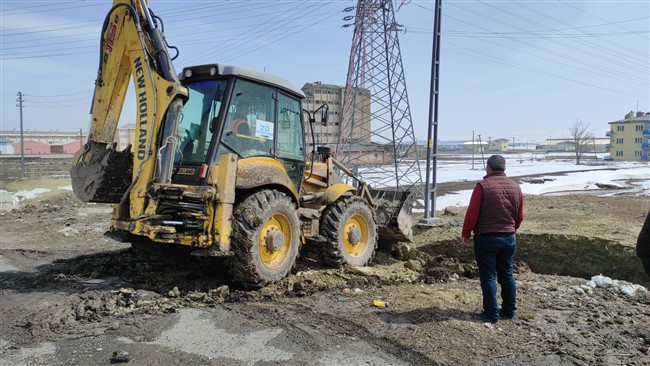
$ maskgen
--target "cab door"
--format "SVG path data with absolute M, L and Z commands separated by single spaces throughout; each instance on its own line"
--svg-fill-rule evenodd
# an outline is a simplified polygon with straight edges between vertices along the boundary
M 276 127 L 275 154 L 287 172 L 297 191 L 299 193 L 305 167 L 305 152 L 304 135 L 301 106 L 300 100 L 292 96 L 279 92 L 277 100 L 278 106 L 278 114 Z

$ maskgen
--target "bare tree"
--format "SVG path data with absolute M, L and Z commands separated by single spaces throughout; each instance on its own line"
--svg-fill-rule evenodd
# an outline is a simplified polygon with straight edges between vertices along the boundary
M 582 156 L 587 152 L 589 148 L 589 144 L 593 144 L 594 137 L 593 133 L 589 131 L 590 125 L 591 123 L 576 119 L 572 126 L 569 130 L 575 146 L 575 152 L 576 164 L 580 165 Z

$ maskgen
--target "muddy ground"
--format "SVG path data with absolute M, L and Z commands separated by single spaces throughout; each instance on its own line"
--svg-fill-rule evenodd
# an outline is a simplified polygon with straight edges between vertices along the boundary
M 136 365 L 167 364 L 235 365 L 565 365 L 650 365 L 650 292 L 624 293 L 635 286 L 588 287 L 589 278 L 599 274 L 647 287 L 650 283 L 634 254 L 634 243 L 650 204 L 647 196 L 596 197 L 592 195 L 526 196 L 526 217 L 519 234 L 516 261 L 519 308 L 517 318 L 487 326 L 475 314 L 481 310 L 480 288 L 472 252 L 457 245 L 465 209 L 452 209 L 439 215 L 444 224 L 429 229 L 416 228 L 416 242 L 379 250 L 372 267 L 330 269 L 304 257 L 299 260 L 295 273 L 278 283 L 256 291 L 245 291 L 230 283 L 222 262 L 203 258 L 172 264 L 135 255 L 128 246 L 102 237 L 110 215 L 110 206 L 80 203 L 69 191 L 57 190 L 22 204 L 21 208 L 0 214 L 0 360 L 3 365 L 101 365 L 125 362 Z M 57 181 L 13 183 L 28 188 L 69 184 Z M 387 302 L 387 308 L 373 307 L 373 299 Z M 463 188 L 444 184 L 441 191 Z

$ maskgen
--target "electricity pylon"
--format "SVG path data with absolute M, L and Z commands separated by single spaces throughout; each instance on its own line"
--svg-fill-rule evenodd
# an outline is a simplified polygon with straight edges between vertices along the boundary
M 404 28 L 395 21 L 392 0 L 358 0 L 354 25 L 354 30 L 344 97 L 341 125 L 335 153 L 338 159 L 360 176 L 374 188 L 387 188 L 391 187 L 401 190 L 412 189 L 416 196 L 422 197 L 422 182 L 415 136 L 413 128 L 398 38 L 398 33 Z

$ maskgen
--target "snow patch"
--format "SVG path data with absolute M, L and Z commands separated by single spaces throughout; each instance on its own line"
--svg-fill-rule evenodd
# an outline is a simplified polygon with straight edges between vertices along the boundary
M 20 201 L 26 200 L 33 199 L 44 193 L 52 191 L 50 189 L 44 188 L 36 188 L 29 191 L 19 191 L 13 194 L 13 198 L 14 206 L 17 206 Z

